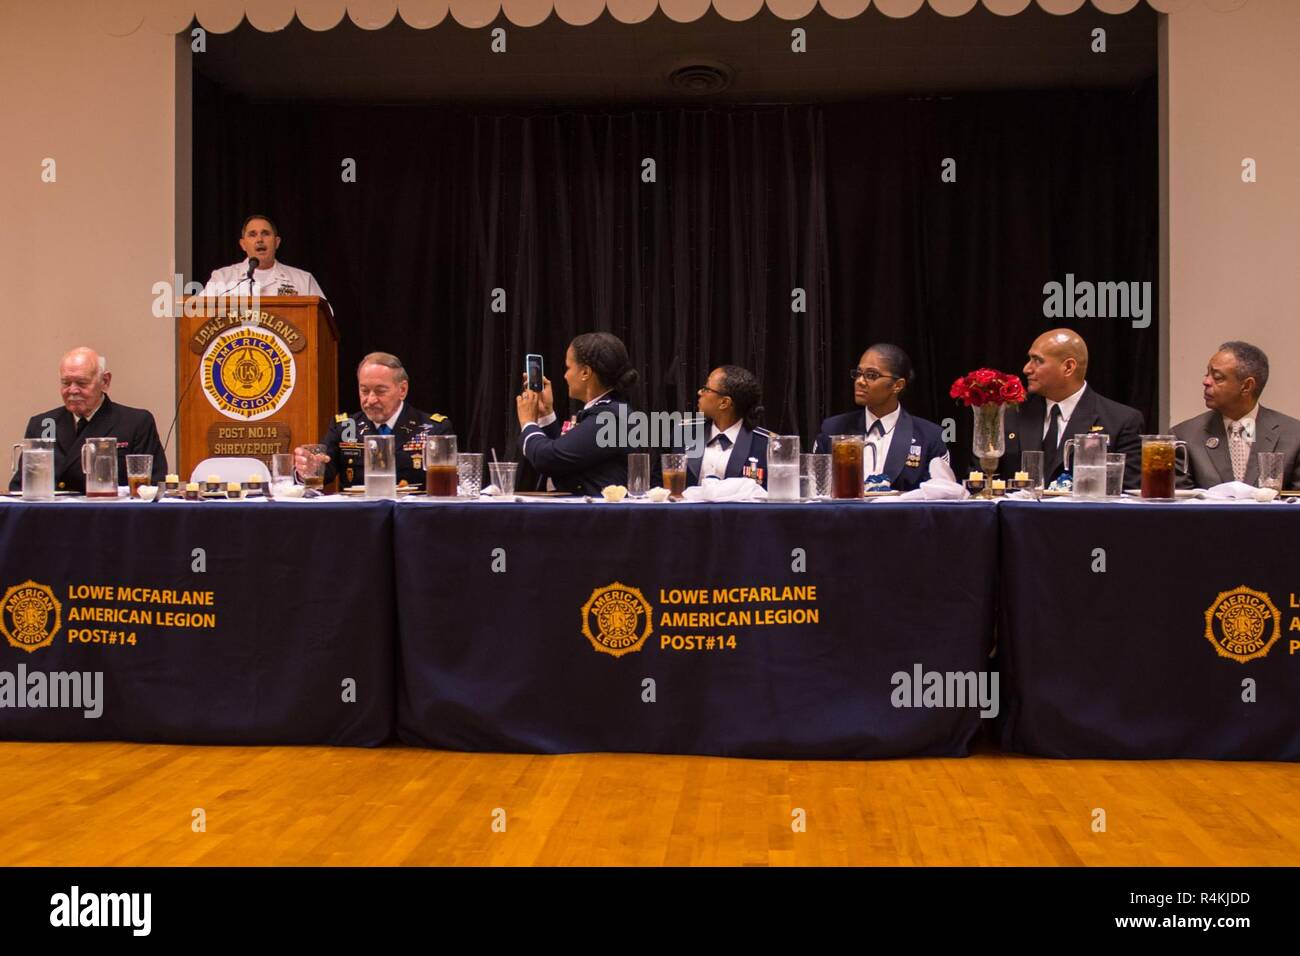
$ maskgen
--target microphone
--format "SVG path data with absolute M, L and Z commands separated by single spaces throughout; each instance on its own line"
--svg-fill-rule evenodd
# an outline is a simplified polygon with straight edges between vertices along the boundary
M 250 257 L 249 262 L 248 273 L 238 282 L 233 286 L 226 290 L 217 294 L 219 296 L 227 295 L 236 289 L 245 282 L 250 282 L 250 288 L 255 288 L 251 282 L 254 272 L 259 264 L 259 259 L 255 257 Z

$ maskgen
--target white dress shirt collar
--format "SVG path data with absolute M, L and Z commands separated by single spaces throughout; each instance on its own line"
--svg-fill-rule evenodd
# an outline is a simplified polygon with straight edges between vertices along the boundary
M 377 429 L 381 427 L 385 424 L 389 427 L 390 431 L 396 432 L 396 424 L 402 415 L 404 408 L 404 400 L 398 407 L 395 413 L 386 422 L 377 424 L 372 421 L 371 425 Z
M 1259 405 L 1257 401 L 1250 411 L 1237 420 L 1244 424 L 1243 433 L 1243 439 L 1248 442 L 1253 442 L 1255 438 Z M 1231 437 L 1232 427 L 1234 420 L 1222 415 L 1225 432 Z
M 1053 406 L 1059 405 L 1061 410 L 1061 418 L 1058 433 L 1058 443 L 1064 434 L 1066 426 L 1070 420 L 1087 386 L 1086 380 L 1075 393 L 1058 402 L 1050 399 L 1046 400 L 1046 414 L 1043 426 L 1043 432 L 1044 438 L 1050 426 Z

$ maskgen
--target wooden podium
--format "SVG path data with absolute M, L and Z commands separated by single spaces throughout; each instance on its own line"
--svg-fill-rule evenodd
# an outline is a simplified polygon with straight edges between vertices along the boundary
M 323 439 L 338 409 L 338 334 L 329 302 L 317 296 L 266 296 L 256 299 L 190 297 L 177 321 L 177 364 L 179 404 L 178 445 L 179 477 L 187 482 L 197 464 L 207 457 L 248 457 L 260 459 L 270 467 L 270 455 Z

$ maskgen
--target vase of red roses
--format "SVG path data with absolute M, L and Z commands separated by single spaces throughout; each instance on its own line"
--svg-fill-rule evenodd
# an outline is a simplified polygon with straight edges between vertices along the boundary
M 959 377 L 950 389 L 950 396 L 972 409 L 974 420 L 974 434 L 972 440 L 972 450 L 987 478 L 991 480 L 1000 459 L 1005 454 L 1004 422 L 1007 406 L 1019 406 L 1026 398 L 1024 386 L 1018 376 L 982 367 Z

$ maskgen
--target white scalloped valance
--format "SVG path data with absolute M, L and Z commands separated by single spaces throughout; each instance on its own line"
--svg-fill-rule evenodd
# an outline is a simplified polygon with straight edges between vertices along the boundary
M 1175 13 L 1197 2 L 1222 13 L 1239 9 L 1250 0 L 112 0 L 93 4 L 106 32 L 123 37 L 142 29 L 166 33 L 180 33 L 195 17 L 208 32 L 223 33 L 236 29 L 245 18 L 257 29 L 268 33 L 286 28 L 295 17 L 313 31 L 331 30 L 346 18 L 362 29 L 381 29 L 397 18 L 415 29 L 430 29 L 450 18 L 464 27 L 483 27 L 496 22 L 501 15 L 516 26 L 535 26 L 553 15 L 568 24 L 578 26 L 592 23 L 606 11 L 621 23 L 639 23 L 649 18 L 658 9 L 675 22 L 697 21 L 711 8 L 728 21 L 742 21 L 755 17 L 764 6 L 781 19 L 798 20 L 808 15 L 818 6 L 830 16 L 846 20 L 860 15 L 872 6 L 889 17 L 907 17 L 927 5 L 941 15 L 958 18 L 980 5 L 997 15 L 1012 16 L 1034 4 L 1051 14 L 1067 15 L 1087 6 L 1106 14 L 1124 14 L 1142 2 L 1162 13 Z

